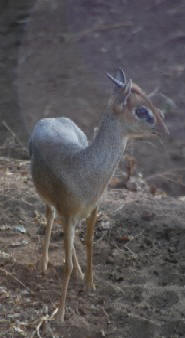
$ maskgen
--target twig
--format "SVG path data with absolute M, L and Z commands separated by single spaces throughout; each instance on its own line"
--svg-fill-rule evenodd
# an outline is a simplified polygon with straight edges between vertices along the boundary
M 166 176 L 171 174 L 172 175 L 173 175 L 177 172 L 182 172 L 180 171 L 184 172 L 184 168 L 173 168 L 175 169 L 170 169 L 166 171 L 158 173 L 145 177 L 146 182 L 148 180 L 150 180 L 156 177 L 160 177 L 159 176 L 167 178 Z
M 104 239 L 104 238 L 110 230 L 109 228 L 108 230 L 104 231 L 103 235 L 101 236 L 99 236 L 101 237 L 97 239 L 96 244 L 97 244 Z
M 159 322 L 152 319 L 147 318 L 139 315 L 135 313 L 130 313 L 127 315 L 131 318 L 135 319 L 139 319 L 141 321 L 147 321 L 145 322 L 153 324 L 159 327 L 160 325 L 160 323 Z
M 131 253 L 132 257 L 135 259 L 137 259 L 138 255 L 137 257 L 137 253 L 136 255 L 126 244 L 122 247 L 125 249 L 130 253 Z
M 102 307 L 102 309 L 107 319 L 108 324 L 110 324 L 111 323 L 110 318 L 104 307 Z
M 20 145 L 23 150 L 27 152 L 27 149 L 26 148 L 22 143 L 19 138 L 7 123 L 4 119 L 2 122 L 3 125 L 10 133 L 15 139 L 19 145 Z
M 138 238 L 143 235 L 144 231 L 141 231 L 141 232 L 137 234 L 130 239 L 129 238 L 129 243 L 130 243 L 137 238 Z
M 5 274 L 9 276 L 22 286 L 26 289 L 30 291 L 29 292 L 33 294 L 33 293 L 23 282 L 16 278 L 13 274 L 6 270 L 2 268 L 0 268 L 0 271 L 4 272 Z
M 137 259 L 138 255 L 137 257 L 137 253 L 136 255 L 125 243 L 123 247 L 124 248 L 122 249 L 120 249 L 117 245 L 115 245 L 118 250 L 123 253 L 124 253 L 124 251 L 123 249 L 125 249 L 126 249 L 126 252 L 127 250 L 130 254 L 131 252 L 132 257 L 135 259 Z
M 38 323 L 36 327 L 33 332 L 29 338 L 33 338 L 35 335 L 36 333 L 38 337 L 41 338 L 40 331 L 40 329 L 43 324 L 44 323 L 48 321 L 54 320 L 53 319 L 54 317 L 57 312 L 58 312 L 58 308 L 56 308 L 49 317 L 49 315 L 44 316 L 40 318 Z

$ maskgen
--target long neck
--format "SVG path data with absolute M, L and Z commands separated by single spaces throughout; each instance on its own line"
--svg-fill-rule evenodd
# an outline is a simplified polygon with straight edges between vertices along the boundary
M 124 149 L 124 144 L 126 141 L 126 136 L 124 139 L 124 134 L 123 127 L 121 121 L 112 114 L 108 112 L 103 119 L 98 132 L 95 138 L 90 146 L 86 150 L 86 154 L 88 158 L 88 164 L 90 164 L 93 169 L 100 173 L 112 176 L 113 171 L 116 166 L 121 154 Z
M 83 165 L 82 165 L 78 174 L 83 177 L 84 184 L 82 189 L 87 190 L 88 194 L 90 193 L 95 199 L 101 195 L 104 190 L 114 171 L 123 152 L 127 142 L 127 137 L 124 137 L 124 132 L 122 124 L 120 120 L 116 118 L 113 114 L 107 113 L 104 118 L 101 124 L 98 132 L 95 138 L 91 144 L 86 148 L 82 151 L 79 159 Z

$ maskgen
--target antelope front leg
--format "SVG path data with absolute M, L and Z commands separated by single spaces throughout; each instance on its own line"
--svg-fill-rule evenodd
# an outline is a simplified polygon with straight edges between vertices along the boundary
M 94 226 L 96 222 L 97 216 L 97 208 L 95 208 L 90 215 L 87 220 L 87 225 L 86 242 L 87 260 L 87 266 L 85 275 L 85 279 L 87 287 L 90 288 L 95 289 L 95 286 L 93 282 L 93 269 L 92 265 L 93 251 L 93 246 L 94 230 Z

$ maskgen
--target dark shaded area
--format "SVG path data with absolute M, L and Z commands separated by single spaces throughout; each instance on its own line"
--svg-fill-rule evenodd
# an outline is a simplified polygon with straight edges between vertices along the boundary
M 16 85 L 15 83 L 17 75 L 17 66 L 19 49 L 25 26 L 29 16 L 31 8 L 35 0 L 26 1 L 22 0 L 17 1 L 11 0 L 1 0 L 0 5 L 0 75 L 0 118 L 1 122 L 5 120 L 11 128 L 23 138 L 25 139 L 28 137 L 25 129 L 24 122 L 21 115 Z M 0 123 L 0 142 L 3 143 L 8 133 L 6 128 Z

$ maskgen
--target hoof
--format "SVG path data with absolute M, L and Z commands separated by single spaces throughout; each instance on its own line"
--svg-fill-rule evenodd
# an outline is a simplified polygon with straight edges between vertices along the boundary
M 88 280 L 86 279 L 85 281 L 87 290 L 94 290 L 92 291 L 96 290 L 96 287 L 93 281 L 94 280 Z
M 92 290 L 95 291 L 96 289 L 96 287 L 94 283 L 89 283 L 88 285 L 87 283 L 87 288 Z
M 48 265 L 48 262 L 43 262 L 41 261 L 40 265 L 40 269 L 42 274 L 46 274 Z

